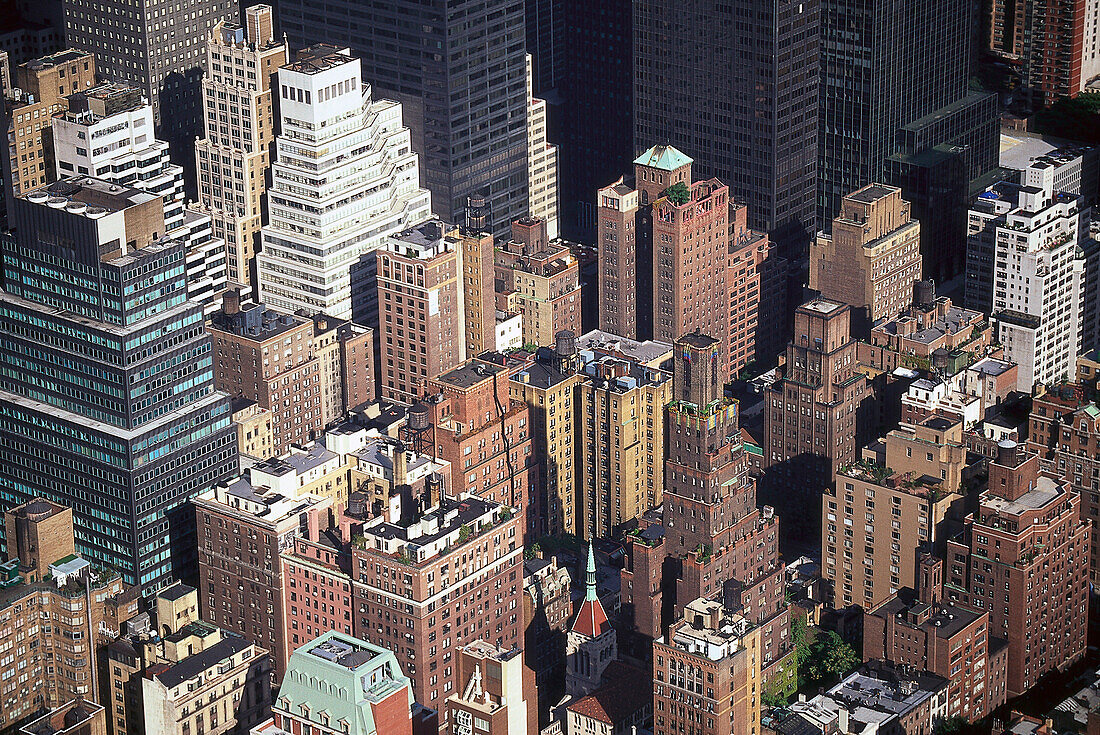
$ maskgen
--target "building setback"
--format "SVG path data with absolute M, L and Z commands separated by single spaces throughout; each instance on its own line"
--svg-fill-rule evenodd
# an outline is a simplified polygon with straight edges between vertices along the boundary
M 399 101 L 412 134 L 412 149 L 419 153 L 424 185 L 431 191 L 431 211 L 447 222 L 465 222 L 470 196 L 478 196 L 477 206 L 488 210 L 487 230 L 499 239 L 507 238 L 510 222 L 529 213 L 526 69 L 523 3 L 472 5 L 456 0 L 426 4 L 409 0 L 364 7 L 358 0 L 342 0 L 321 4 L 308 0 L 281 0 L 279 7 L 280 24 L 295 46 L 331 41 L 352 48 L 362 61 L 363 78 L 378 90 L 379 96 Z
M 237 451 L 228 398 L 215 389 L 211 338 L 204 329 L 202 306 L 186 300 L 184 244 L 165 237 L 164 206 L 160 197 L 88 177 L 74 177 L 16 198 L 11 214 L 18 234 L 2 246 L 7 290 L 0 295 L 5 316 L 0 321 L 6 367 L 0 380 L 0 443 L 7 459 L 0 467 L 3 504 L 13 506 L 39 495 L 73 508 L 78 549 L 91 560 L 118 570 L 126 584 L 139 585 L 149 594 L 172 577 L 188 577 L 195 564 L 194 517 L 184 510 L 188 500 L 236 470 Z
M 894 318 L 911 303 L 914 283 L 921 280 L 920 223 L 910 217 L 910 204 L 902 199 L 900 188 L 870 184 L 842 198 L 840 210 L 833 221 L 831 234 L 820 233 L 811 249 L 810 286 L 824 297 L 851 305 L 853 319 L 852 332 L 865 338 L 872 326 L 881 320 Z
M 982 493 L 978 510 L 966 517 L 963 533 L 948 542 L 945 593 L 948 599 L 970 609 L 989 611 L 989 634 L 1008 640 L 1007 691 L 1009 698 L 1025 693 L 1045 673 L 1066 669 L 1084 656 L 1086 645 L 1090 528 L 1079 516 L 1080 498 L 1066 481 L 1040 470 L 1038 457 L 1010 440 L 1003 440 L 996 459 L 989 463 L 988 489 Z

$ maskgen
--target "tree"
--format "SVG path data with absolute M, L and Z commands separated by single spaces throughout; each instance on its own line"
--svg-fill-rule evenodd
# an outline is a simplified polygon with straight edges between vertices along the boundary
M 690 190 L 684 182 L 678 182 L 668 188 L 663 192 L 663 196 L 667 197 L 673 204 L 682 205 L 689 202 L 691 197 Z
M 935 725 L 934 731 L 934 735 L 956 735 L 964 730 L 968 724 L 966 719 L 958 715 L 954 715 L 950 717 L 938 719 Z
M 821 671 L 825 675 L 819 678 L 839 678 L 849 673 L 860 665 L 861 659 L 850 645 L 844 641 L 835 631 L 829 631 L 823 635 L 818 636 L 814 643 L 814 657 L 818 663 Z

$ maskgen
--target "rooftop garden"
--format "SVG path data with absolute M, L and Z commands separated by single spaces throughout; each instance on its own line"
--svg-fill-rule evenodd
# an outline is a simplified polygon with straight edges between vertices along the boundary
M 684 182 L 679 182 L 667 188 L 661 195 L 669 200 L 669 201 L 678 206 L 688 203 L 691 198 L 691 193 L 689 188 Z

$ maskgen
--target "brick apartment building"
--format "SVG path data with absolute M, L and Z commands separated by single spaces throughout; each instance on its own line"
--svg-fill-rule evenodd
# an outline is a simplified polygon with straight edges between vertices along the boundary
M 917 671 L 928 671 L 948 679 L 949 716 L 960 716 L 971 722 L 983 718 L 1006 701 L 1007 641 L 992 636 L 989 630 L 989 612 L 966 609 L 948 601 L 943 596 L 943 560 L 930 554 L 925 554 L 920 558 L 917 585 L 899 590 L 897 594 L 865 613 L 863 621 L 863 660 L 887 661 L 895 666 L 908 666 Z
M 920 223 L 910 217 L 910 204 L 901 198 L 901 188 L 880 184 L 870 184 L 842 198 L 839 214 L 833 219 L 831 234 L 820 233 L 810 251 L 810 287 L 828 299 L 848 304 L 852 307 L 852 333 L 865 338 L 872 325 L 883 319 L 892 319 L 911 303 L 913 284 L 921 279 Z
M 947 543 L 946 597 L 964 607 L 989 613 L 989 634 L 1008 640 L 1007 689 L 1008 697 L 1020 696 L 1048 672 L 1062 670 L 1084 657 L 1086 647 L 1090 526 L 1079 517 L 1080 499 L 1069 483 L 1040 469 L 1039 457 L 1012 442 L 1004 441 L 996 459 L 989 462 L 988 488 L 981 494 L 978 510 L 967 516 L 963 533 Z
M 495 275 L 497 283 L 497 307 L 504 311 L 512 311 L 511 305 L 522 317 L 523 341 L 525 345 L 552 346 L 558 332 L 569 331 L 578 336 L 582 331 L 581 313 L 582 309 L 579 261 L 565 242 L 548 240 L 545 220 L 529 217 L 512 222 L 512 241 L 499 245 L 494 254 Z
M 214 345 L 214 378 L 216 388 L 233 396 L 251 400 L 272 413 L 272 442 L 274 455 L 282 454 L 294 443 L 305 442 L 315 437 L 323 428 L 322 383 L 320 364 L 314 352 L 314 327 L 313 320 L 270 310 L 259 304 L 240 304 L 240 292 L 232 290 L 225 293 L 222 308 L 211 315 L 207 328 Z

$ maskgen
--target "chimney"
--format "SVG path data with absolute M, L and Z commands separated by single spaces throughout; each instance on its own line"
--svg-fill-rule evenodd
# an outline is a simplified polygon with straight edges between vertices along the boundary
M 387 514 L 387 521 L 392 524 L 399 524 L 401 520 L 402 504 L 401 492 L 396 488 L 390 490 L 388 501 Z
M 228 315 L 240 313 L 240 290 L 236 288 L 225 291 L 223 295 L 223 312 Z
M 838 726 L 840 733 L 846 735 L 850 732 L 849 727 L 850 726 L 849 719 L 849 711 L 845 705 L 841 705 L 838 710 Z
M 408 458 L 406 452 L 406 445 L 400 441 L 393 444 L 393 486 L 396 487 L 407 484 L 407 478 Z
M 942 598 L 942 587 L 943 561 L 930 553 L 923 553 L 920 558 L 919 563 L 918 598 L 920 602 L 930 605 L 937 605 Z

